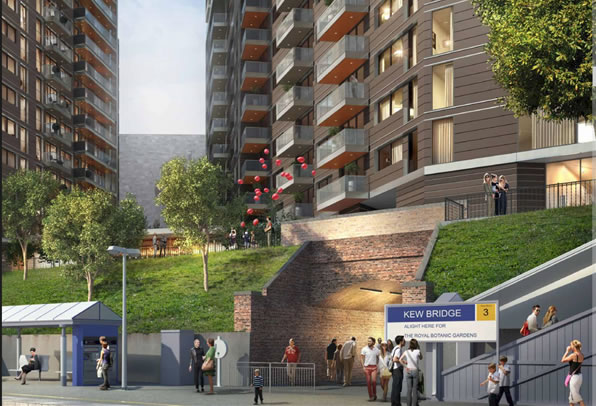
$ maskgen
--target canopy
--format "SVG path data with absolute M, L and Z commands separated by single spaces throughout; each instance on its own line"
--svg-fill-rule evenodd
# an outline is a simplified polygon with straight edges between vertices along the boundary
M 121 325 L 121 318 L 109 308 L 99 301 L 93 301 L 91 302 L 83 302 L 63 303 L 2 306 L 2 328 L 49 327 L 69 326 L 86 324 L 89 325 Z

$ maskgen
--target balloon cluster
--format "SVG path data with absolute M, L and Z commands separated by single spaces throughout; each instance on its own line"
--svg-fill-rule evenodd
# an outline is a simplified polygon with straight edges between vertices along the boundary
M 270 191 L 270 188 L 265 187 L 261 190 L 260 188 L 255 188 L 253 199 L 255 202 L 259 202 L 264 193 L 266 195 L 271 192 L 271 200 L 277 201 L 280 197 L 280 196 L 284 191 L 282 187 L 280 187 L 275 191 Z M 305 170 L 309 167 L 303 155 L 296 158 L 297 162 L 301 164 L 301 168 Z M 265 171 L 268 167 L 265 158 L 261 157 L 258 162 Z M 284 171 L 280 175 L 289 181 L 293 180 L 292 174 Z M 255 214 L 254 209 L 249 208 L 245 211 L 247 215 L 251 216 Z M 258 218 L 253 218 L 252 224 L 256 227 L 259 223 Z M 275 159 L 275 166 L 281 166 L 282 163 L 280 159 Z M 262 151 L 265 155 L 269 155 L 270 150 L 266 148 Z M 260 176 L 255 176 L 254 181 L 258 183 L 261 179 Z M 243 220 L 240 224 L 241 228 L 246 228 L 246 224 Z M 240 185 L 244 184 L 243 178 L 236 181 Z M 316 175 L 316 171 L 312 169 L 311 173 L 313 177 Z

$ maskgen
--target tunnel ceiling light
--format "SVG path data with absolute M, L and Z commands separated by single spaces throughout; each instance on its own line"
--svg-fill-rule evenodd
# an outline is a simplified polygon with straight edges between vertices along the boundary
M 369 291 L 373 292 L 382 293 L 382 290 L 370 288 L 360 287 L 360 290 Z

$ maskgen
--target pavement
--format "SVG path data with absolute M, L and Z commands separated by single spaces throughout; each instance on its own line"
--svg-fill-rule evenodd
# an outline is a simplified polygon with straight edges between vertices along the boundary
M 53 405 L 76 406 L 80 405 L 103 406 L 109 405 L 154 406 L 177 406 L 198 405 L 221 406 L 252 405 L 254 393 L 251 388 L 215 388 L 216 394 L 196 393 L 193 386 L 129 386 L 127 391 L 115 386 L 108 391 L 101 391 L 95 386 L 76 387 L 70 386 L 63 387 L 56 381 L 37 381 L 33 379 L 28 380 L 27 385 L 23 385 L 11 378 L 3 378 L 2 387 L 2 406 L 42 406 Z M 320 386 L 315 389 L 309 388 L 275 388 L 271 394 L 266 387 L 263 393 L 265 405 L 293 405 L 322 406 L 338 405 L 342 406 L 365 405 L 379 403 L 390 405 L 379 400 L 369 403 L 366 386 L 353 386 L 344 388 L 340 386 Z M 419 405 L 452 406 L 463 405 L 467 406 L 486 405 L 486 403 L 451 403 L 423 401 Z M 402 404 L 406 404 L 403 398 Z

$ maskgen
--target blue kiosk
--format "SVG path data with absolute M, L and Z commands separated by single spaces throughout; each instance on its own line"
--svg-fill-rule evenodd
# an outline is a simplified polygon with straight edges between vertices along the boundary
M 17 328 L 17 350 L 16 359 L 18 360 L 22 352 L 21 329 L 31 327 L 61 327 L 60 354 L 60 376 L 62 385 L 66 387 L 67 373 L 72 372 L 72 386 L 99 385 L 103 380 L 96 375 L 96 361 L 102 348 L 99 343 L 99 336 L 104 336 L 108 339 L 110 349 L 114 355 L 114 365 L 110 372 L 110 379 L 118 383 L 120 379 L 119 354 L 119 333 L 118 329 L 121 324 L 121 317 L 115 313 L 101 302 L 84 302 L 6 306 L 2 306 L 2 328 Z M 72 358 L 67 361 L 66 340 L 66 327 L 72 327 Z

